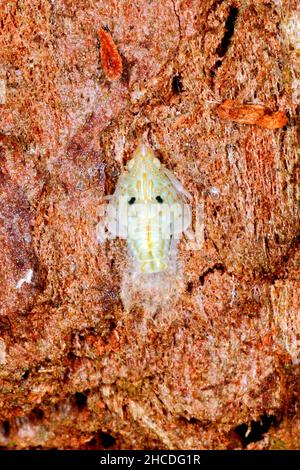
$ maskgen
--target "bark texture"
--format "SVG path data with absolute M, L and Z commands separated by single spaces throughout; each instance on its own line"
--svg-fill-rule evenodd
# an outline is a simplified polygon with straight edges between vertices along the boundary
M 228 0 L 128 0 L 120 1 L 22 0 L 15 2 L 3 0 L 0 7 L 0 278 L 0 444 L 3 448 L 118 449 L 164 449 L 300 448 L 300 385 L 299 194 L 299 151 L 297 145 L 297 111 L 299 107 L 299 14 L 296 1 Z M 204 242 L 201 250 L 187 251 L 183 240 L 179 248 L 184 271 L 184 290 L 166 315 L 150 316 L 142 304 L 125 313 L 120 296 L 120 284 L 126 258 L 126 244 L 117 240 L 100 247 L 96 240 L 95 229 L 104 195 L 111 193 L 140 136 L 146 132 L 160 159 L 173 171 L 196 200 L 203 200 L 205 219 Z M 288 125 L 275 130 L 219 118 L 216 108 L 227 98 L 241 104 L 264 105 L 273 112 L 286 112 Z M 108 81 L 101 67 L 98 29 L 108 29 L 122 58 L 123 72 L 119 80 Z

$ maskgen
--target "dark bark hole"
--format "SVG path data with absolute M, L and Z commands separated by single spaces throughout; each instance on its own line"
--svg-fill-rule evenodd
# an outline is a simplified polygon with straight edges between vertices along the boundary
M 102 444 L 104 448 L 109 448 L 113 446 L 115 444 L 116 440 L 113 436 L 107 433 L 102 432 L 101 434 L 100 432 L 100 437 Z
M 115 321 L 113 320 L 111 320 L 109 324 L 109 328 L 110 332 L 112 332 L 116 329 L 117 325 Z
M 37 419 L 38 420 L 42 420 L 44 416 L 44 413 L 42 409 L 38 408 L 34 408 L 31 412 L 32 417 Z
M 27 370 L 23 373 L 22 378 L 24 380 L 25 380 L 29 377 L 30 371 L 31 370 Z
M 172 80 L 172 89 L 173 93 L 177 95 L 181 93 L 183 90 L 183 86 L 182 81 L 181 74 L 178 74 L 174 76 Z
M 74 361 L 78 358 L 76 356 L 71 350 L 69 353 L 68 351 L 67 357 L 69 360 L 73 362 Z
M 217 69 L 220 68 L 222 64 L 222 60 L 217 60 L 216 62 L 210 71 L 210 76 L 213 78 L 215 75 Z
M 4 437 L 8 437 L 10 433 L 10 424 L 8 420 L 5 420 L 2 424 L 2 430 Z
M 193 282 L 188 282 L 187 285 L 186 290 L 189 294 L 190 293 L 193 291 Z
M 193 417 L 189 419 L 188 418 L 188 422 L 191 424 L 199 424 L 199 420 Z
M 199 276 L 200 285 L 203 286 L 205 281 L 205 277 L 209 274 L 214 272 L 215 271 L 219 271 L 223 274 L 225 272 L 225 268 L 222 263 L 216 263 L 212 268 L 208 268 L 203 274 Z
M 220 212 L 221 206 L 218 205 L 214 210 L 213 214 L 214 218 L 216 218 L 218 214 L 219 210 Z
M 89 449 L 98 449 L 109 448 L 113 447 L 116 441 L 116 440 L 113 436 L 108 433 L 102 432 L 98 432 L 89 443 L 88 446 Z
M 236 6 L 231 6 L 229 9 L 229 13 L 225 23 L 225 30 L 224 35 L 221 42 L 217 48 L 216 53 L 217 53 L 219 57 L 223 57 L 226 53 L 229 47 L 231 40 L 232 37 L 234 33 L 235 24 L 238 14 L 239 10 Z
M 76 392 L 75 395 L 76 406 L 81 410 L 85 408 L 87 401 L 87 397 L 84 393 L 78 392 Z
M 251 427 L 249 432 L 247 424 L 241 424 L 237 426 L 233 431 L 241 438 L 243 446 L 245 447 L 252 442 L 256 442 L 262 440 L 264 436 L 269 430 L 273 426 L 279 425 L 278 419 L 273 415 L 262 415 L 259 421 L 251 421 Z
M 0 319 L 0 335 L 4 333 L 5 332 L 9 332 L 11 330 L 11 326 L 10 321 L 7 316 L 2 316 Z

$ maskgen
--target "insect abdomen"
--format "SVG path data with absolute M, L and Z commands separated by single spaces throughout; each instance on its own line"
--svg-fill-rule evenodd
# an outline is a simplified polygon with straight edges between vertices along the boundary
M 146 273 L 153 273 L 162 271 L 166 269 L 168 265 L 170 253 L 170 239 L 163 239 L 157 236 L 153 230 L 145 230 L 147 231 L 139 233 L 134 239 L 129 238 L 128 240 L 132 251 L 139 265 L 141 272 Z

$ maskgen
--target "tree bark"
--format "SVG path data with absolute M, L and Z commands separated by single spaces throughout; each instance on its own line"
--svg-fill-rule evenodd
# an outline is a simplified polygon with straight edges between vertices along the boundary
M 299 12 L 296 1 L 226 0 L 107 1 L 25 0 L 16 3 L 3 0 L 1 5 L 0 60 L 0 311 L 0 444 L 3 448 L 132 449 L 250 449 L 299 448 L 300 425 L 299 404 L 300 323 L 299 292 L 299 152 L 297 140 L 299 101 Z M 98 245 L 95 232 L 104 195 L 111 194 L 141 136 L 146 134 L 159 159 L 171 170 L 193 196 L 194 217 L 196 201 L 204 207 L 204 239 L 200 250 L 189 250 L 183 239 L 178 253 L 184 275 L 175 304 L 164 305 L 154 317 L 140 298 L 130 310 L 124 308 L 122 297 L 128 260 L 126 241 L 117 239 Z M 101 27 L 111 36 L 115 62 L 119 64 L 118 75 L 106 55 L 110 76 L 102 67 L 98 32 Z M 218 110 L 227 99 L 233 107 L 225 117 Z

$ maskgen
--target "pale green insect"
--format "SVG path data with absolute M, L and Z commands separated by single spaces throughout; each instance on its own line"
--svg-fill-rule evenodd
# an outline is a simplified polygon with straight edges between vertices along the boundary
M 102 240 L 117 236 L 127 239 L 130 250 L 136 260 L 138 268 L 141 273 L 154 273 L 163 271 L 168 268 L 170 260 L 170 252 L 174 253 L 178 239 L 191 223 L 191 212 L 187 201 L 192 198 L 189 193 L 185 191 L 180 182 L 175 179 L 174 175 L 161 164 L 150 147 L 141 143 L 136 150 L 127 166 L 127 171 L 120 177 L 113 195 L 109 197 L 110 200 L 106 208 L 104 223 L 97 228 L 98 239 Z

